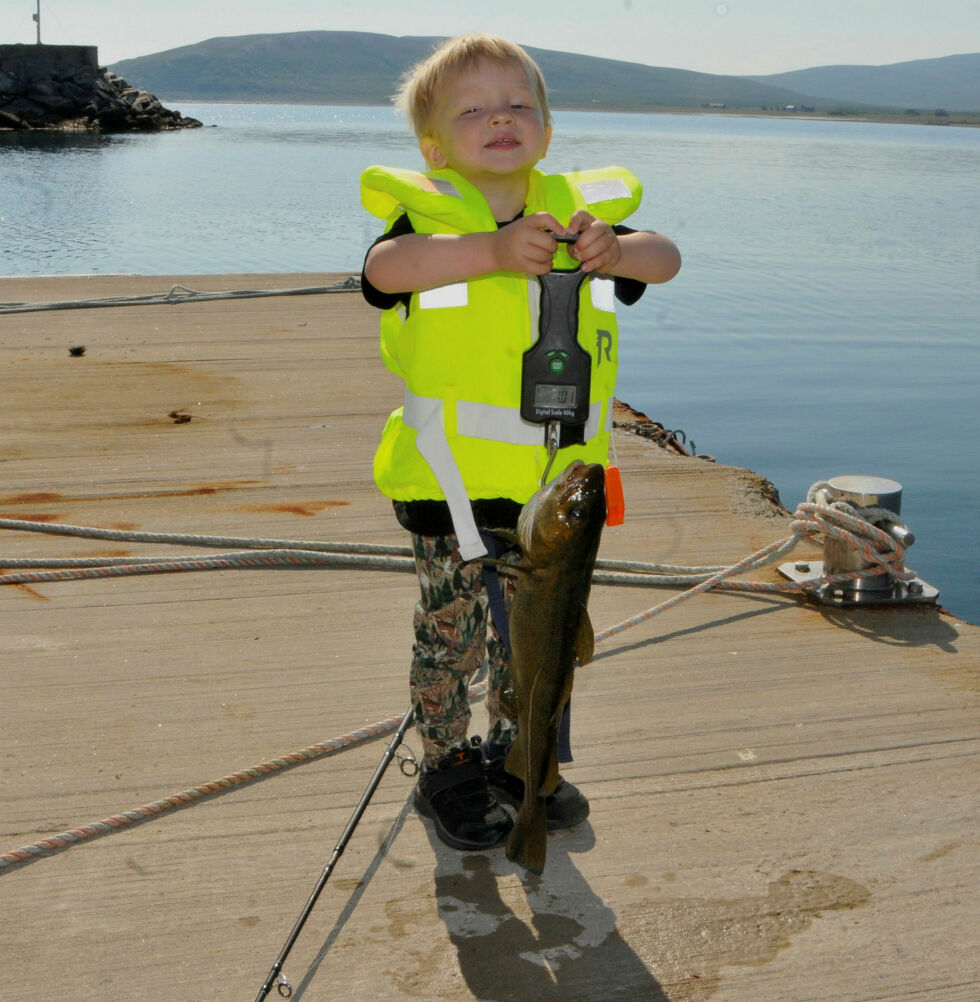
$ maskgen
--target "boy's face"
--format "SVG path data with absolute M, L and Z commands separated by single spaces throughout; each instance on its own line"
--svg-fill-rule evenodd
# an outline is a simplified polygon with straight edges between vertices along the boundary
M 520 65 L 482 60 L 473 66 L 459 71 L 446 81 L 435 103 L 427 135 L 420 139 L 420 149 L 427 163 L 434 168 L 451 167 L 468 180 L 477 184 L 481 177 L 499 179 L 509 176 L 526 176 L 534 165 L 545 155 L 551 136 L 551 127 L 544 124 L 543 113 L 534 90 Z

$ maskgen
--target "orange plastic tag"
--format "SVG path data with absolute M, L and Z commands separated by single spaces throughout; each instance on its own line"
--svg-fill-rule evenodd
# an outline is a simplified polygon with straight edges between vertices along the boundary
M 605 471 L 605 482 L 607 513 L 606 525 L 615 526 L 623 524 L 625 516 L 625 503 L 620 472 L 617 466 L 609 465 Z

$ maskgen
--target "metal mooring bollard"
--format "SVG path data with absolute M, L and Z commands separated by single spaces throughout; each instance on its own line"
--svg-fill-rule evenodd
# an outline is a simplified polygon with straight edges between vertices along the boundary
M 811 592 L 817 601 L 825 605 L 848 606 L 874 604 L 935 603 L 939 591 L 918 578 L 908 581 L 899 580 L 889 570 L 861 573 L 866 561 L 847 541 L 828 534 L 824 540 L 823 550 L 824 560 L 781 565 L 778 570 L 785 577 L 801 585 L 818 586 Z M 863 475 L 844 475 L 822 482 L 813 493 L 813 500 L 824 506 L 846 501 L 850 514 L 863 519 L 907 548 L 914 543 L 914 536 L 900 520 L 902 485 L 887 478 Z M 856 575 L 842 582 L 832 582 L 827 579 L 843 574 Z

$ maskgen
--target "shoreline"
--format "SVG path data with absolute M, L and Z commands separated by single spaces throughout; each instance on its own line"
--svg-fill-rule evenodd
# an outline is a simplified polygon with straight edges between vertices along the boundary
M 839 113 L 825 108 L 811 112 L 746 107 L 710 108 L 694 106 L 599 107 L 591 105 L 564 105 L 559 103 L 552 106 L 554 111 L 570 111 L 658 115 L 698 115 L 726 117 L 779 118 L 805 120 L 856 122 L 974 128 L 980 126 L 980 111 L 950 111 L 947 116 L 937 116 L 931 112 L 921 111 L 915 116 L 899 111 L 843 111 Z M 230 99 L 212 100 L 197 98 L 165 98 L 165 103 L 170 105 L 179 103 L 201 105 L 266 105 L 367 108 L 391 108 L 390 104 L 364 103 L 347 103 L 335 105 L 319 101 L 245 100 Z
M 714 115 L 721 117 L 781 118 L 799 120 L 842 122 L 856 122 L 872 124 L 891 124 L 973 128 L 980 127 L 980 112 L 952 113 L 945 117 L 927 113 L 911 116 L 900 112 L 886 113 L 849 112 L 836 114 L 828 111 L 800 112 L 761 109 L 753 110 L 742 108 L 723 109 L 659 108 L 651 109 L 649 113 L 666 114 L 693 114 Z
M 859 112 L 823 110 L 807 111 L 789 111 L 778 109 L 735 107 L 729 108 L 711 108 L 680 106 L 598 107 L 590 105 L 567 105 L 555 104 L 552 111 L 571 111 L 604 114 L 667 115 L 689 115 L 746 118 L 764 118 L 812 121 L 845 122 L 955 128 L 980 128 L 980 112 L 949 112 L 942 117 L 930 112 L 922 112 L 912 115 L 901 112 Z M 183 98 L 166 98 L 163 103 L 168 107 L 179 105 L 262 105 L 291 107 L 390 108 L 388 104 L 329 104 L 318 101 L 259 100 Z M 112 135 L 117 133 L 71 124 L 42 128 L 18 129 L 0 126 L 0 135 L 26 135 L 39 132 L 48 133 Z M 206 128 L 218 127 L 204 122 Z

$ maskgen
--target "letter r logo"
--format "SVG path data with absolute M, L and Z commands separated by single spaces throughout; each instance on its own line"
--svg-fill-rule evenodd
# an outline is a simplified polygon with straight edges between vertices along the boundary
M 610 332 L 605 330 L 600 329 L 597 331 L 596 344 L 596 363 L 597 367 L 601 366 L 604 354 L 607 362 L 611 362 L 612 337 Z

